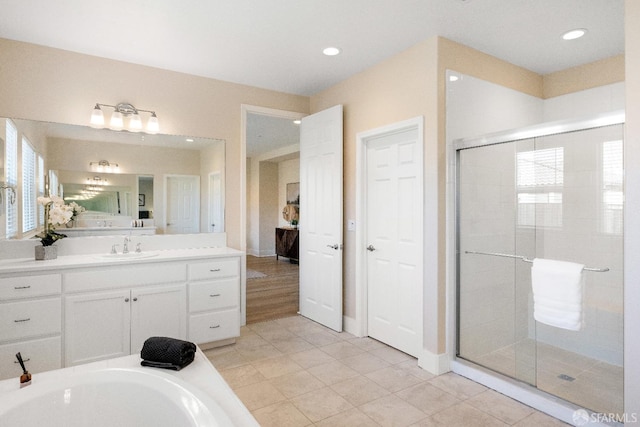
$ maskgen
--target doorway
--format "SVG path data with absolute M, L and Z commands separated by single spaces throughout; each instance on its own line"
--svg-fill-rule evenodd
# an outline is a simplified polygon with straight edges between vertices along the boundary
M 298 296 L 299 278 L 298 265 L 291 263 L 288 257 L 276 256 L 276 229 L 293 227 L 291 223 L 283 218 L 282 212 L 287 203 L 287 184 L 299 182 L 299 127 L 293 121 L 301 118 L 304 114 L 243 105 L 243 132 L 245 165 L 245 182 L 243 186 L 246 196 L 243 200 L 245 205 L 241 212 L 246 216 L 241 223 L 245 226 L 241 233 L 247 255 L 242 287 L 245 298 L 245 306 L 243 311 L 247 323 L 259 322 L 292 315 L 298 313 Z
M 419 357 L 422 349 L 423 253 L 423 117 L 413 119 L 358 134 L 357 139 L 357 163 L 359 172 L 356 185 L 358 196 L 356 219 L 356 274 L 357 304 L 356 319 L 362 335 L 374 338 L 415 357 Z

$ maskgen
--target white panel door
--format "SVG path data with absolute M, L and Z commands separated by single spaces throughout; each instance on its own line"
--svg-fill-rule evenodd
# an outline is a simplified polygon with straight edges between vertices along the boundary
M 222 177 L 220 172 L 218 172 L 209 174 L 209 219 L 208 232 L 224 232 L 224 190 L 222 182 Z
M 166 186 L 166 234 L 187 234 L 199 232 L 199 223 L 200 189 L 198 176 L 172 175 L 168 175 L 165 182 Z
M 367 180 L 366 209 L 368 316 L 368 335 L 416 357 L 421 349 L 422 337 L 423 236 L 422 213 L 422 150 L 418 140 L 418 127 L 411 128 L 374 137 L 367 141 Z
M 343 107 L 339 105 L 302 119 L 300 131 L 300 214 L 299 231 L 300 299 L 300 314 L 337 331 L 342 331 L 342 249 L 343 127 Z

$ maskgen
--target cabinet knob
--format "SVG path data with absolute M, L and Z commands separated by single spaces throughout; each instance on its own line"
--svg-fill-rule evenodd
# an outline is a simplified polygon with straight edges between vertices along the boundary
M 134 297 L 133 300 L 135 302 L 139 299 L 136 297 Z
M 129 298 L 125 298 L 125 302 L 129 302 Z
M 210 326 L 211 329 L 215 329 L 220 327 L 219 323 L 218 325 L 212 326 Z
M 210 272 L 219 272 L 222 270 L 219 268 L 215 269 L 210 269 Z
M 210 294 L 210 297 L 218 297 L 221 295 L 219 294 Z

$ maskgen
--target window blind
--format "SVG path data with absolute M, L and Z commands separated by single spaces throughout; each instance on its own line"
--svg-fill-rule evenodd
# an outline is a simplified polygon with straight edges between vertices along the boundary
M 516 166 L 517 170 L 516 179 L 518 191 L 518 206 L 517 217 L 518 225 L 523 226 L 562 227 L 563 207 L 563 199 L 562 188 L 564 184 L 564 147 L 555 147 L 553 148 L 522 152 L 518 152 L 516 158 Z
M 42 156 L 38 154 L 38 196 L 40 197 L 44 196 L 45 188 L 45 175 L 46 171 L 44 169 L 44 160 Z M 44 206 L 38 204 L 38 226 L 40 227 L 44 225 Z
M 23 209 L 22 214 L 22 230 L 24 234 L 35 230 L 37 222 L 36 189 L 36 154 L 28 139 L 25 137 L 22 138 L 22 205 Z

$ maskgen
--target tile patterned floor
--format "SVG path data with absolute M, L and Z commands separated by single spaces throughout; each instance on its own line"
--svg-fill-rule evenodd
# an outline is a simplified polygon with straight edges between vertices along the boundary
M 302 317 L 297 316 L 250 325 L 242 328 L 241 336 L 235 344 L 205 352 L 209 358 L 261 425 L 266 427 L 341 426 L 421 426 L 425 427 L 442 426 L 452 427 L 497 426 L 538 427 L 567 425 L 557 420 L 472 381 L 452 373 L 435 376 L 419 368 L 416 359 L 369 338 L 357 338 L 347 333 L 337 333 Z

